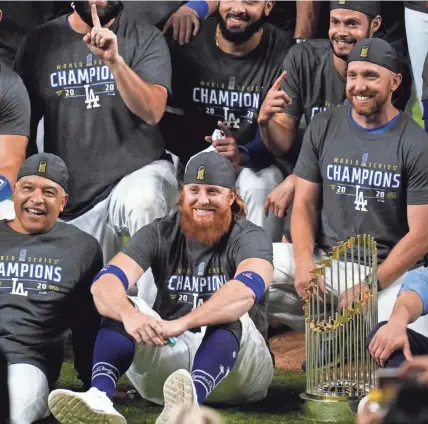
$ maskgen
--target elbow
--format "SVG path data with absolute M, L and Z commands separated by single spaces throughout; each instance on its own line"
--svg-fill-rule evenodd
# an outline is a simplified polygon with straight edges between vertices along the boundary
M 160 121 L 162 119 L 163 113 L 162 114 L 158 113 L 159 114 L 153 113 L 151 117 L 145 119 L 145 121 L 148 125 L 152 126 L 156 126 Z
M 96 308 L 100 315 L 105 316 L 106 316 L 106 313 L 105 308 L 102 301 L 101 300 L 100 296 L 101 294 L 101 290 L 100 285 L 95 282 L 91 287 L 90 291 L 93 297 L 94 303 Z
M 282 158 L 290 151 L 291 147 L 292 146 L 278 145 L 273 145 L 268 148 L 271 153 L 277 158 Z

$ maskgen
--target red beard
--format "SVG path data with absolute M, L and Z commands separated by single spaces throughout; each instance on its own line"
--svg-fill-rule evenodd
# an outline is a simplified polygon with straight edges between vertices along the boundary
M 179 204 L 179 208 L 181 212 L 180 222 L 180 226 L 186 238 L 200 243 L 206 245 L 211 246 L 218 242 L 225 233 L 229 230 L 232 220 L 232 212 L 230 207 L 222 211 L 216 209 L 216 211 L 213 218 L 197 221 L 193 217 L 193 209 L 187 206 L 184 206 L 182 196 L 180 196 Z

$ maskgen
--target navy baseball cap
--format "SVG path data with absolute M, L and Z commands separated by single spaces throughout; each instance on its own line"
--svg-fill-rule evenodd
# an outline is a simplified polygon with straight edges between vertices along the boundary
M 347 63 L 354 61 L 365 61 L 373 63 L 388 69 L 395 73 L 402 73 L 402 63 L 394 47 L 384 40 L 376 38 L 367 39 L 361 40 L 355 44 L 348 56 Z
M 337 1 L 330 1 L 330 11 L 336 9 L 347 9 L 357 11 L 365 14 L 373 18 L 373 17 L 377 16 L 381 14 L 381 5 L 380 1 L 373 1 L 369 0 L 365 1 L 356 1 L 341 0 Z
M 69 176 L 67 166 L 61 158 L 53 154 L 47 153 L 40 153 L 32 156 L 25 160 L 21 166 L 18 173 L 17 180 L 25 176 L 30 176 L 34 175 L 46 178 L 58 184 L 66 191 L 67 191 Z
M 220 186 L 231 189 L 235 187 L 236 176 L 231 161 L 218 153 L 213 151 L 198 153 L 189 160 L 186 167 L 184 177 L 184 184 L 202 184 Z

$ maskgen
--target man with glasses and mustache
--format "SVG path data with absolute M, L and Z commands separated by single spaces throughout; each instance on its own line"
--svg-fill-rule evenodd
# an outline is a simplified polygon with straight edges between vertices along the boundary
M 36 128 L 40 118 L 44 116 L 44 151 L 56 154 L 64 160 L 70 172 L 69 202 L 62 218 L 97 238 L 101 245 L 106 263 L 122 248 L 124 236 L 132 236 L 138 229 L 159 217 L 165 216 L 173 209 L 177 191 L 175 171 L 170 155 L 166 154 L 163 140 L 157 125 L 165 110 L 167 97 L 170 90 L 171 68 L 168 47 L 160 31 L 128 14 L 120 1 L 74 1 L 74 12 L 44 24 L 28 34 L 21 44 L 15 65 L 29 92 L 32 108 L 32 130 L 30 144 L 30 154 L 36 150 Z
M 75 367 L 86 388 L 90 386 L 93 349 L 100 322 L 90 291 L 90 284 L 103 265 L 101 249 L 96 239 L 72 225 L 57 221 L 59 214 L 63 211 L 67 201 L 68 173 L 65 163 L 55 155 L 44 153 L 35 155 L 23 162 L 18 173 L 14 191 L 14 203 L 16 218 L 10 221 L 0 220 L 0 349 L 6 357 L 8 376 L 7 380 L 10 399 L 10 414 L 11 424 L 30 424 L 49 415 L 48 401 L 49 389 L 58 379 L 63 359 L 62 336 L 68 328 L 72 329 L 73 344 L 75 356 Z
M 272 164 L 273 158 L 261 141 L 258 130 L 257 115 L 267 91 L 279 76 L 282 62 L 290 46 L 285 34 L 275 27 L 264 22 L 270 14 L 275 3 L 271 1 L 227 1 L 219 3 L 216 16 L 205 21 L 202 25 L 200 34 L 188 44 L 182 45 L 171 40 L 171 52 L 173 73 L 172 86 L 173 96 L 167 107 L 167 112 L 160 124 L 169 150 L 177 155 L 185 166 L 191 156 L 207 148 L 209 142 L 214 149 L 233 163 L 237 172 L 237 187 L 248 208 L 247 219 L 264 229 L 272 241 L 281 241 L 283 221 L 274 216 L 266 217 L 263 209 L 266 195 L 283 180 L 283 173 Z M 214 140 L 211 136 L 218 127 L 223 132 L 224 138 Z
M 389 320 L 401 282 L 406 272 L 421 265 L 423 256 L 428 250 L 428 229 L 426 224 L 428 217 L 428 136 L 418 124 L 393 105 L 392 96 L 401 83 L 402 64 L 395 49 L 382 39 L 371 38 L 359 41 L 348 55 L 346 93 L 349 105 L 329 110 L 313 119 L 306 132 L 301 151 L 295 170 L 296 180 L 296 192 L 291 220 L 292 243 L 274 244 L 275 270 L 278 306 L 291 321 L 303 323 L 300 299 L 305 296 L 305 290 L 312 277 L 316 262 L 325 258 L 326 253 L 340 242 L 357 235 L 369 234 L 377 241 L 378 257 L 378 321 Z M 363 281 L 354 281 L 355 286 L 346 293 L 339 293 L 336 288 L 326 287 L 326 291 L 334 290 L 334 294 L 340 297 L 340 307 L 368 289 Z M 349 283 L 354 278 L 350 263 L 339 262 L 341 280 L 347 274 Z M 415 328 L 426 334 L 426 322 L 416 321 Z
M 179 198 L 179 212 L 145 226 L 132 238 L 127 246 L 95 278 L 92 290 L 97 308 L 105 318 L 96 341 L 91 389 L 83 394 L 60 389 L 50 393 L 49 404 L 52 412 L 61 423 L 94 423 L 103 420 L 120 424 L 127 422 L 113 407 L 111 401 L 118 378 L 125 373 L 143 398 L 165 406 L 155 424 L 166 424 L 172 409 L 177 405 L 210 403 L 237 404 L 256 401 L 265 397 L 273 376 L 274 366 L 266 341 L 267 325 L 264 293 L 272 278 L 272 246 L 263 230 L 244 218 L 245 205 L 236 193 L 234 170 L 230 160 L 215 152 L 203 152 L 190 159 L 184 175 L 184 185 Z M 149 266 L 153 271 L 158 292 L 153 310 L 139 297 L 127 297 L 127 288 L 136 282 Z

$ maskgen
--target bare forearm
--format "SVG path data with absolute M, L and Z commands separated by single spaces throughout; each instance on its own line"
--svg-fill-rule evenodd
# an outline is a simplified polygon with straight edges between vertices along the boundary
M 185 320 L 187 329 L 194 328 L 225 323 L 229 323 L 237 320 L 250 310 L 255 301 L 255 294 L 240 281 L 232 280 L 227 283 L 206 302 L 195 309 L 183 318 Z
M 308 1 L 296 1 L 296 26 L 294 38 L 301 38 L 305 39 L 310 38 L 314 38 L 316 33 L 317 25 L 318 27 L 319 14 L 321 6 L 321 1 Z
M 293 242 L 294 254 L 296 265 L 312 262 L 315 243 L 315 235 L 317 227 L 317 211 L 313 206 L 307 205 L 306 206 L 294 205 L 291 218 L 291 234 Z
M 394 326 L 402 326 L 406 327 L 409 323 L 413 322 L 421 316 L 423 308 L 422 302 L 419 296 L 415 293 L 411 291 L 403 291 L 398 297 L 391 316 L 388 322 Z
M 259 126 L 262 139 L 267 149 L 275 156 L 279 157 L 285 155 L 291 148 L 294 142 L 296 134 L 296 129 L 292 126 L 285 126 L 275 121 L 275 119 L 271 119 L 268 123 Z
M 15 184 L 17 175 L 19 170 L 19 166 L 9 165 L 11 166 L 0 166 L 0 175 L 2 175 L 7 178 L 10 183 L 13 186 Z
M 150 84 L 142 80 L 124 61 L 121 56 L 114 65 L 109 65 L 115 80 L 119 92 L 124 102 L 131 111 L 150 125 L 156 125 L 160 120 L 164 113 L 166 105 L 166 95 L 160 91 L 162 88 L 156 85 Z
M 98 311 L 101 315 L 118 321 L 122 321 L 124 316 L 130 313 L 134 312 L 134 308 L 128 298 L 124 287 L 120 282 L 120 281 L 108 276 L 103 276 L 94 283 L 91 289 L 91 292 L 94 298 L 94 301 Z
M 15 184 L 17 175 L 22 162 L 25 160 L 28 137 L 16 135 L 0 135 L 0 175 L 4 176 L 8 179 L 12 186 Z
M 385 261 L 378 267 L 378 277 L 381 288 L 385 288 L 389 286 L 421 259 L 428 250 L 428 236 L 424 233 L 416 234 L 409 232 L 396 245 L 389 254 Z

